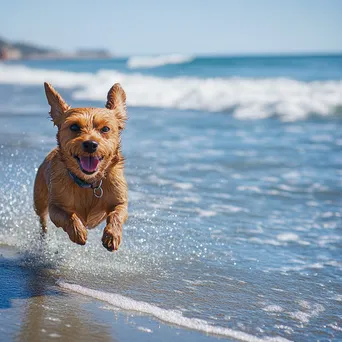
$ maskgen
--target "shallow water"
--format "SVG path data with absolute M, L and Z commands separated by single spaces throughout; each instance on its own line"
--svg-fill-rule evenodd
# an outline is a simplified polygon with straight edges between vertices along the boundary
M 284 122 L 275 117 L 256 120 L 240 120 L 228 112 L 211 113 L 204 111 L 129 107 L 129 121 L 123 137 L 123 149 L 126 160 L 126 176 L 129 184 L 130 218 L 124 229 L 124 241 L 118 253 L 110 254 L 101 245 L 101 228 L 91 231 L 86 247 L 76 246 L 69 241 L 65 233 L 51 224 L 46 241 L 40 241 L 37 220 L 32 209 L 32 188 L 35 172 L 45 155 L 55 144 L 55 130 L 47 117 L 48 109 L 41 86 L 31 85 L 0 85 L 0 197 L 0 244 L 15 247 L 22 255 L 21 264 L 26 271 L 41 267 L 48 270 L 53 283 L 107 302 L 126 310 L 132 305 L 157 319 L 188 328 L 232 338 L 251 341 L 255 338 L 282 337 L 291 340 L 324 340 L 342 338 L 341 307 L 341 281 L 342 259 L 341 255 L 342 161 L 342 120 L 336 113 L 324 117 L 308 116 L 304 121 Z M 61 88 L 61 92 L 74 107 L 88 105 L 90 101 L 72 98 L 73 91 Z M 104 101 L 93 101 L 92 106 L 102 106 Z

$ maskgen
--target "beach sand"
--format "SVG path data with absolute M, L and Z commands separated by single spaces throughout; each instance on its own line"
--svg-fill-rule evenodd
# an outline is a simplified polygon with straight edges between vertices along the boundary
M 50 340 L 55 341 L 169 341 L 206 341 L 220 339 L 218 337 L 165 324 L 150 317 L 120 310 L 103 302 L 68 291 L 58 286 L 56 277 L 49 269 L 32 269 L 22 264 L 21 257 L 17 250 L 1 245 L 0 250 L 0 341 L 22 341 L 33 342 Z

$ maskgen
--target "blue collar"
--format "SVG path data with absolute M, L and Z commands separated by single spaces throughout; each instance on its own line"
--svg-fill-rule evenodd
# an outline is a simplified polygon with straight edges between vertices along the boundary
M 86 182 L 78 177 L 70 171 L 68 169 L 68 172 L 70 176 L 75 183 L 82 188 L 89 188 L 93 189 L 93 193 L 96 198 L 101 198 L 103 195 L 102 183 L 102 179 L 100 180 L 98 185 L 96 187 L 94 182 L 91 184 Z
M 81 179 L 74 174 L 72 172 L 68 170 L 68 172 L 70 176 L 75 183 L 82 188 L 93 188 L 93 184 L 90 184 Z

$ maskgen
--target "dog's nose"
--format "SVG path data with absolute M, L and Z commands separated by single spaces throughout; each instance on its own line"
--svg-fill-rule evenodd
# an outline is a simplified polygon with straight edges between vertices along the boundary
M 89 153 L 93 153 L 97 150 L 98 144 L 96 141 L 87 140 L 89 141 L 84 141 L 82 144 L 83 149 L 84 151 Z

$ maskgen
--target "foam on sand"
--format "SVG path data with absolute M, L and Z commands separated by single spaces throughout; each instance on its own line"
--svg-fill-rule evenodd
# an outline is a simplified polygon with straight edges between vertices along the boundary
M 159 67 L 171 64 L 179 64 L 188 63 L 194 60 L 193 56 L 189 56 L 177 54 L 170 54 L 172 55 L 150 56 L 138 56 L 130 57 L 127 62 L 127 66 L 131 69 L 142 68 L 152 68 Z
M 238 340 L 254 342 L 269 341 L 275 341 L 284 342 L 289 340 L 281 337 L 264 337 L 260 338 L 247 333 L 217 326 L 213 326 L 204 320 L 184 317 L 181 312 L 172 310 L 166 310 L 145 302 L 139 301 L 117 294 L 93 290 L 79 285 L 67 283 L 59 280 L 58 285 L 63 288 L 100 300 L 108 303 L 114 306 L 124 310 L 141 312 L 153 316 L 162 321 L 182 327 L 207 333 L 219 335 L 234 338 Z
M 94 100 L 103 102 L 109 88 L 116 82 L 121 82 L 127 94 L 127 104 L 131 106 L 165 108 L 174 108 L 184 110 L 202 110 L 212 112 L 228 111 L 240 119 L 260 119 L 278 115 L 283 121 L 293 121 L 305 119 L 311 115 L 328 116 L 342 113 L 342 80 L 336 81 L 323 81 L 305 82 L 283 78 L 254 79 L 246 78 L 215 78 L 201 79 L 193 77 L 186 77 L 164 78 L 139 74 L 127 74 L 112 70 L 101 70 L 96 73 L 82 73 L 52 70 L 33 69 L 24 66 L 0 64 L 0 83 L 39 86 L 45 81 L 51 82 L 55 87 L 71 88 L 73 98 L 81 100 Z

